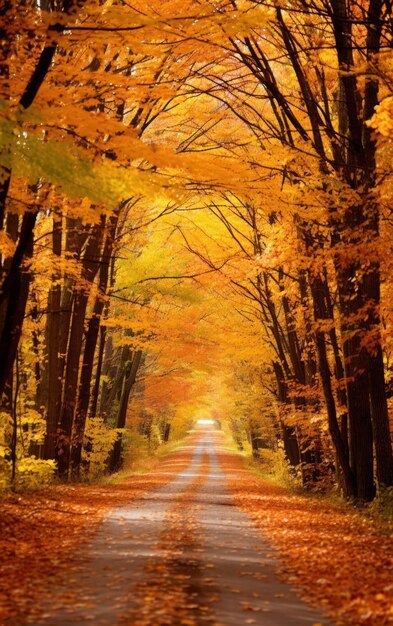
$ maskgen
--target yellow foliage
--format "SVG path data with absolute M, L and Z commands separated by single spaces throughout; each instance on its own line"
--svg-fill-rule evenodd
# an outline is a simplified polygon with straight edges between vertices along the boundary
M 38 489 L 50 485 L 55 477 L 56 465 L 55 461 L 38 459 L 32 456 L 22 458 L 18 461 L 15 480 L 15 484 L 17 488 L 23 490 Z
M 89 467 L 89 477 L 94 478 L 101 474 L 105 471 L 110 453 L 118 437 L 122 430 L 110 428 L 101 417 L 96 416 L 88 419 L 86 427 L 83 460 L 85 464 Z

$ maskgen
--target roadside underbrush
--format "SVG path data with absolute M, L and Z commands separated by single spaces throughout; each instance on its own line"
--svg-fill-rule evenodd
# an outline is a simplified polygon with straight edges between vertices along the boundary
M 108 444 L 106 439 L 101 440 L 97 437 L 95 444 L 86 454 L 77 477 L 71 478 L 69 482 L 75 484 L 113 484 L 134 474 L 139 474 L 154 470 L 163 460 L 181 447 L 186 434 L 182 433 L 183 437 L 165 442 L 127 431 L 123 433 L 123 459 L 121 469 L 115 472 L 108 472 L 108 466 L 113 442 Z M 57 474 L 56 462 L 52 460 L 41 460 L 32 455 L 18 460 L 14 472 L 12 472 L 11 462 L 0 464 L 0 499 L 7 497 L 8 493 L 23 494 L 41 491 L 53 486 L 64 484 Z
M 339 508 L 350 509 L 361 516 L 366 517 L 379 526 L 384 532 L 393 532 L 393 488 L 377 487 L 377 495 L 372 503 L 361 503 L 345 499 L 341 494 L 339 485 L 335 482 L 333 473 L 322 473 L 319 480 L 313 482 L 308 485 L 304 485 L 302 477 L 302 470 L 300 466 L 295 467 L 291 466 L 285 456 L 283 449 L 276 450 L 262 449 L 257 457 L 247 450 L 238 453 L 244 460 L 245 465 L 253 472 L 255 476 L 263 480 L 284 488 L 291 493 L 318 500 Z

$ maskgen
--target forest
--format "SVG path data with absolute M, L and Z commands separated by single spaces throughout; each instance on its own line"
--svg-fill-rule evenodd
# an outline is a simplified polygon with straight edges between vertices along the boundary
M 191 0 L 145 1 L 43 0 L 37 2 L 4 0 L 1 31 L 0 338 L 0 450 L 1 488 L 21 490 L 50 484 L 53 480 L 84 481 L 118 469 L 141 446 L 153 452 L 166 441 L 180 439 L 198 418 L 209 418 L 229 429 L 239 448 L 250 450 L 263 466 L 285 464 L 287 472 L 307 490 L 332 490 L 353 501 L 369 502 L 391 492 L 393 477 L 391 425 L 393 386 L 392 160 L 393 98 L 391 0 L 275 0 Z

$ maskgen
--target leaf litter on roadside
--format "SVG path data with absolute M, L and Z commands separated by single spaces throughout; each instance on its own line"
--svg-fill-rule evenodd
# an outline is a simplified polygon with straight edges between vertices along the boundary
M 303 598 L 328 612 L 340 626 L 387 626 L 393 624 L 393 537 L 379 530 L 371 520 L 364 518 L 350 508 L 340 507 L 318 499 L 291 493 L 279 486 L 255 476 L 250 470 L 246 470 L 242 459 L 235 454 L 221 453 L 220 460 L 227 475 L 231 491 L 237 504 L 251 517 L 267 539 L 280 551 L 281 573 L 286 580 L 300 588 Z

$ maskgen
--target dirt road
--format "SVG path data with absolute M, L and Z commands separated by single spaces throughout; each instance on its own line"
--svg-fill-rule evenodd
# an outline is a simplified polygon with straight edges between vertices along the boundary
M 221 433 L 204 427 L 193 449 L 189 466 L 172 481 L 108 515 L 99 531 L 91 542 L 80 551 L 78 568 L 73 567 L 67 580 L 54 581 L 42 605 L 42 618 L 34 620 L 35 626 L 73 626 L 92 623 L 96 626 L 158 626 L 173 625 L 194 626 L 206 624 L 233 626 L 248 624 L 268 626 L 328 626 L 331 622 L 302 602 L 291 588 L 276 577 L 278 562 L 275 552 L 265 542 L 249 518 L 236 507 L 226 485 L 226 480 L 219 464 Z

